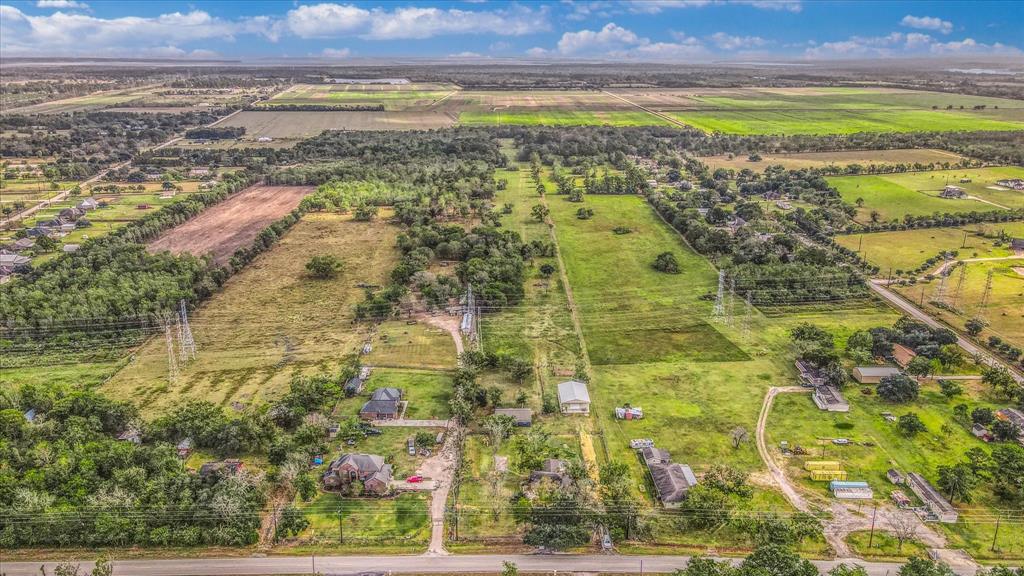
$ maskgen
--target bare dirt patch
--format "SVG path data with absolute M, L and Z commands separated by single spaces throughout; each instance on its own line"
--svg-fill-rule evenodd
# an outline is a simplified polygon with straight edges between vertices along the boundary
M 249 245 L 260 231 L 296 207 L 304 196 L 313 191 L 314 187 L 294 186 L 254 186 L 240 192 L 207 210 L 198 216 L 172 229 L 149 244 L 148 250 L 153 253 L 168 251 L 175 254 L 187 252 L 197 256 L 212 254 L 215 263 L 223 265 L 238 248 Z

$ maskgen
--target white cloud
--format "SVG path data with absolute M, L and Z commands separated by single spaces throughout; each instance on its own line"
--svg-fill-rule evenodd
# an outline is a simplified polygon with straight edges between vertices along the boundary
M 527 55 L 533 57 L 544 57 L 550 55 L 550 51 L 540 47 L 533 47 L 525 51 Z
M 457 53 L 448 55 L 447 58 L 457 59 L 470 58 L 484 58 L 481 54 L 475 52 L 469 51 L 464 51 Z
M 765 10 L 784 11 L 795 13 L 802 11 L 802 0 L 625 0 L 631 12 L 639 13 L 656 14 L 666 9 L 679 8 L 701 8 L 714 5 L 743 5 Z
M 654 42 L 614 23 L 608 23 L 599 30 L 584 30 L 564 33 L 553 51 L 537 47 L 529 49 L 526 54 L 535 57 L 568 56 L 656 61 L 672 61 L 707 54 L 707 50 L 699 39 L 677 32 L 672 33 L 675 42 Z
M 940 32 L 943 34 L 948 34 L 952 32 L 953 28 L 953 24 L 938 17 L 906 15 L 900 22 L 901 25 L 909 28 L 929 30 Z
M 74 0 L 38 0 L 36 3 L 36 7 L 40 8 L 61 9 L 81 9 L 85 10 L 89 9 L 89 5 L 83 2 L 79 2 Z
M 331 58 L 338 59 L 347 58 L 351 54 L 351 50 L 348 48 L 324 48 L 320 55 L 326 58 Z
M 514 6 L 508 9 L 475 11 L 456 9 L 443 9 L 432 7 L 404 7 L 388 10 L 383 8 L 365 9 L 348 4 L 322 3 L 313 5 L 303 5 L 289 11 L 285 18 L 285 25 L 290 32 L 302 38 L 329 38 L 343 36 L 357 36 L 368 39 L 384 40 L 397 39 L 422 39 L 451 34 L 493 34 L 509 36 L 522 35 L 550 29 L 546 8 L 535 10 L 520 6 Z
M 558 52 L 564 55 L 569 55 L 583 53 L 606 52 L 641 43 L 641 39 L 633 32 L 613 23 L 608 23 L 600 31 L 582 30 L 575 32 L 567 32 L 563 34 L 557 45 Z
M 757 48 L 765 46 L 770 42 L 758 36 L 736 36 L 721 32 L 717 32 L 709 37 L 712 42 L 719 48 L 725 50 L 731 50 Z
M 842 41 L 821 43 L 806 50 L 804 55 L 809 58 L 827 58 L 886 57 L 961 54 L 993 54 L 1018 55 L 1023 53 L 1020 49 L 998 43 L 988 44 L 978 42 L 971 38 L 966 38 L 958 41 L 940 42 L 927 34 L 894 32 L 886 36 L 874 37 L 862 37 L 854 36 Z

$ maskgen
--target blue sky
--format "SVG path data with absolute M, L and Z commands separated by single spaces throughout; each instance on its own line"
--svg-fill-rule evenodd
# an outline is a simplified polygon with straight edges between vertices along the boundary
M 800 0 L 621 0 L 500 2 L 495 0 L 415 2 L 308 2 L 265 0 L 168 1 L 0 0 L 0 56 L 119 56 L 201 58 L 320 57 L 337 61 L 392 57 L 469 58 L 605 59 L 624 61 L 681 62 L 769 58 L 816 59 L 964 55 L 1006 55 L 1024 58 L 1024 2 L 823 2 Z

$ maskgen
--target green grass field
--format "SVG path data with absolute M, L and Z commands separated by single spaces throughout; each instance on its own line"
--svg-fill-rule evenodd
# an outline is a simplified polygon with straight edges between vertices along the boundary
M 604 125 L 620 127 L 637 126 L 672 126 L 671 123 L 653 114 L 641 111 L 610 110 L 606 111 L 590 110 L 538 110 L 534 111 L 520 110 L 498 111 L 466 111 L 459 114 L 459 122 L 464 125 L 476 126 L 511 125 L 573 126 L 600 126 Z
M 877 212 L 881 221 L 900 220 L 904 215 L 924 216 L 936 213 L 979 211 L 988 211 L 1024 207 L 1024 193 L 1008 190 L 996 190 L 995 181 L 1006 178 L 1019 178 L 1024 176 L 1024 168 L 1012 167 L 1002 167 L 878 175 L 832 177 L 828 178 L 829 183 L 837 189 L 846 203 L 855 204 L 858 199 L 863 199 L 863 204 L 857 211 L 856 220 L 865 223 L 871 222 L 871 212 Z M 965 190 L 968 198 L 945 199 L 938 196 L 946 184 L 959 186 Z
M 980 224 L 951 228 L 936 228 L 844 235 L 834 237 L 837 243 L 852 250 L 861 250 L 861 256 L 880 268 L 882 274 L 887 274 L 891 267 L 894 272 L 914 270 L 927 260 L 943 251 L 958 251 L 958 258 L 985 258 L 1012 255 L 1007 244 L 995 246 L 1001 230 L 1012 237 L 1024 236 L 1024 223 L 1018 222 L 1001 223 Z
M 298 538 L 308 543 L 336 547 L 344 547 L 356 551 L 379 545 L 387 545 L 397 552 L 404 548 L 408 553 L 423 551 L 430 539 L 430 524 L 426 495 L 411 493 L 385 499 L 372 497 L 354 498 L 343 497 L 334 493 L 321 493 L 315 500 L 300 506 L 310 521 L 310 527 Z M 344 530 L 345 545 L 339 544 L 339 530 Z M 339 528 L 339 512 L 344 526 Z
M 923 110 L 822 110 L 802 111 L 766 110 L 734 111 L 730 110 L 706 111 L 666 112 L 673 117 L 696 128 L 709 132 L 756 135 L 779 134 L 848 134 L 860 132 L 975 131 L 1000 131 L 1024 129 L 1023 122 L 997 120 L 966 112 L 955 112 Z

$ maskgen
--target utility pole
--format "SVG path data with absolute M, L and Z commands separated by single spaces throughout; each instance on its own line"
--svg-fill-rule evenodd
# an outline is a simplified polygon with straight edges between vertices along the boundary
M 728 306 L 727 319 L 727 324 L 732 326 L 734 322 L 734 314 L 735 292 L 735 278 L 731 276 L 730 282 Z
M 194 339 L 190 327 L 188 319 L 188 314 L 185 300 L 181 299 L 179 305 L 179 318 L 181 335 L 183 339 L 182 343 L 183 353 L 194 360 L 196 356 L 196 348 Z
M 996 552 L 996 547 L 997 539 L 1000 527 L 1001 515 L 997 515 L 997 523 L 995 529 L 992 543 L 991 547 L 991 551 Z
M 934 296 L 934 300 L 938 302 L 945 303 L 945 292 L 947 276 L 944 272 L 940 276 L 940 281 L 937 287 Z
M 173 385 L 177 381 L 178 375 L 178 367 L 174 352 L 174 348 L 169 318 L 164 318 L 164 327 L 166 346 L 168 361 L 168 377 L 169 383 Z
M 922 285 L 920 299 L 919 306 L 923 307 L 924 298 L 925 294 L 925 287 L 926 286 Z
M 341 507 L 339 507 L 338 512 L 339 541 L 339 543 L 344 544 L 343 521 L 343 511 Z
M 871 549 L 873 542 L 873 537 L 875 529 L 875 523 L 877 511 L 877 503 L 873 508 L 871 527 L 869 539 L 869 543 L 868 548 Z
M 718 287 L 716 299 L 713 311 L 713 317 L 716 319 L 721 320 L 725 313 L 724 302 L 725 274 L 724 270 L 719 270 Z
M 984 318 L 985 310 L 987 307 L 991 291 L 994 269 L 990 269 L 988 272 L 985 286 L 980 305 L 981 309 L 981 313 Z
M 955 289 L 952 302 L 952 305 L 955 309 L 962 294 L 962 288 L 966 273 L 967 268 L 966 264 L 961 262 L 960 271 L 958 278 L 957 284 Z
M 966 246 L 966 241 L 968 233 L 967 230 L 964 230 L 963 240 L 962 243 L 961 248 L 965 248 Z

